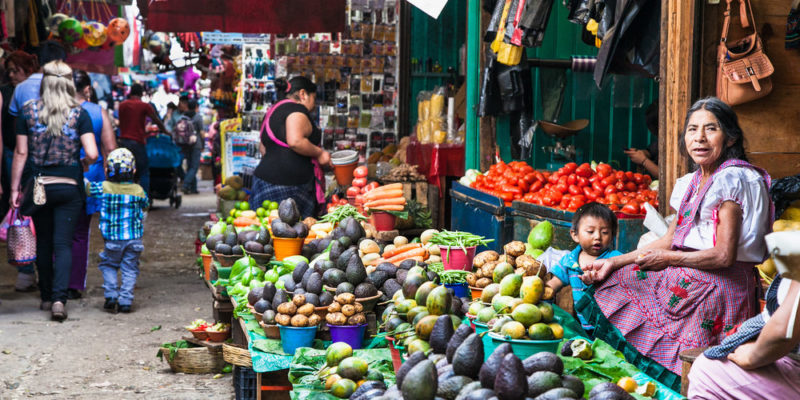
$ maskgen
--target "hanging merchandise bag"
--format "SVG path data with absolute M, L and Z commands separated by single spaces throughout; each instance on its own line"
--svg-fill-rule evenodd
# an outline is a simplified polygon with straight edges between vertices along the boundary
M 8 230 L 7 236 L 8 242 L 8 258 L 9 264 L 17 266 L 26 265 L 31 263 L 36 260 L 36 237 L 32 218 L 20 214 L 16 208 L 11 211 L 11 224 Z
M 729 42 L 727 37 L 730 24 L 732 0 L 727 0 L 727 8 L 725 12 L 721 41 L 718 48 L 717 97 L 731 106 L 746 103 L 766 96 L 772 91 L 773 85 L 771 79 L 774 68 L 764 51 L 762 42 L 756 28 L 750 0 L 739 0 L 740 8 L 739 14 L 743 29 L 748 29 L 752 23 L 753 32 L 740 40 Z

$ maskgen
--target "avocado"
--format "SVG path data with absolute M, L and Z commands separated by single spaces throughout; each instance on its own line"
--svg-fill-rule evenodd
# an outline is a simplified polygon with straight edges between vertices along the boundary
M 589 397 L 590 400 L 632 400 L 635 398 L 629 394 L 624 392 L 608 391 L 597 392 L 593 397 Z
M 322 276 L 325 285 L 331 287 L 337 287 L 341 283 L 345 281 L 345 275 L 344 271 L 334 268 L 333 268 L 324 272 Z
M 554 388 L 534 398 L 536 400 L 561 400 L 567 398 L 575 399 L 580 397 L 569 389 L 565 388 Z
M 299 285 L 298 283 L 293 291 L 294 296 L 295 295 L 299 294 L 303 294 L 305 295 L 307 293 L 305 289 Z
M 466 376 L 477 380 L 480 368 L 484 360 L 484 350 L 480 335 L 473 333 L 462 342 L 456 350 L 452 361 L 454 372 L 459 375 Z
M 244 255 L 244 252 L 241 246 L 237 244 L 238 245 L 233 246 L 231 250 L 231 254 L 233 255 L 237 255 L 241 256 Z
M 292 226 L 281 221 L 282 220 L 274 219 L 271 224 L 272 232 L 275 237 L 282 238 L 297 238 L 297 233 L 292 227 Z
M 492 389 L 494 389 L 494 382 L 498 372 L 500 365 L 506 355 L 512 352 L 512 349 L 510 343 L 504 343 L 495 348 L 495 349 L 483 364 L 479 373 L 479 377 L 482 387 Z
M 231 246 L 225 243 L 218 243 L 215 248 L 215 252 L 224 255 L 231 255 L 232 251 L 232 250 Z
M 546 352 L 541 352 L 532 355 L 525 359 L 523 362 L 527 376 L 539 371 L 550 371 L 560 375 L 563 373 L 564 367 L 562 360 L 554 353 Z
M 347 221 L 345 228 L 345 235 L 351 239 L 353 243 L 358 243 L 359 239 L 364 238 L 365 234 L 364 230 L 360 223 L 354 218 L 350 217 Z
M 263 245 L 255 241 L 249 241 L 244 244 L 244 249 L 249 252 L 256 253 L 262 253 L 263 251 Z
M 323 238 L 316 242 L 316 253 L 321 253 L 325 252 L 325 251 L 331 243 L 332 242 L 330 238 Z
M 269 301 L 272 301 L 276 293 L 276 289 L 273 283 L 268 281 L 266 281 L 262 291 L 262 298 Z
M 382 271 L 386 273 L 391 278 L 395 277 L 396 275 L 397 268 L 394 264 L 387 262 L 383 262 L 377 266 L 376 271 Z
M 337 241 L 333 241 L 330 247 L 329 257 L 329 261 L 330 260 L 334 261 L 338 259 L 343 251 L 347 249 L 347 247 L 343 246 Z
M 538 371 L 529 376 L 527 380 L 528 384 L 528 397 L 534 398 L 552 389 L 562 387 L 562 380 L 560 376 L 550 371 Z
M 247 231 L 243 231 L 239 232 L 237 236 L 237 240 L 239 244 L 243 244 L 250 241 L 254 241 L 258 233 L 257 231 L 249 230 Z
M 278 215 L 280 220 L 286 224 L 291 225 L 289 226 L 296 224 L 301 218 L 296 202 L 291 197 L 280 202 L 278 209 Z
M 214 234 L 216 235 L 211 235 L 207 238 L 205 243 L 208 249 L 215 249 L 217 244 L 223 242 L 225 237 L 221 234 Z
M 357 299 L 367 298 L 371 297 L 376 296 L 378 291 L 372 283 L 368 282 L 364 282 L 355 287 L 354 293 Z
M 306 304 L 311 304 L 315 306 L 315 307 L 319 307 L 320 306 L 320 302 L 318 294 L 307 292 L 305 293 L 304 293 Z M 297 293 L 297 289 L 295 293 L 296 295 Z
M 416 364 L 406 375 L 401 386 L 401 390 L 403 398 L 409 400 L 434 400 L 438 389 L 438 384 L 436 371 L 433 362 L 426 359 Z
M 505 355 L 498 369 L 494 384 L 494 389 L 499 400 L 524 400 L 528 390 L 528 384 L 526 375 L 521 361 L 513 352 Z
M 332 240 L 337 241 L 342 237 L 344 236 L 344 228 L 341 227 L 341 225 L 332 230 L 330 235 L 332 239 Z
M 439 283 L 440 281 L 438 274 L 432 271 L 427 271 L 426 275 L 429 281 L 432 281 L 436 283 Z
M 336 295 L 338 295 L 344 293 L 353 293 L 354 291 L 354 287 L 351 283 L 347 282 L 341 282 L 336 288 Z
M 432 349 L 435 354 L 446 354 L 447 345 L 454 333 L 454 330 L 452 320 L 449 315 L 442 315 L 437 318 L 430 335 L 429 342 Z
M 462 388 L 473 381 L 470 378 L 456 375 L 449 378 L 439 383 L 436 395 L 441 398 L 447 400 L 455 400 L 459 393 Z
M 446 357 L 448 361 L 452 363 L 455 353 L 457 349 L 463 342 L 467 337 L 473 333 L 473 330 L 469 324 L 463 324 L 458 327 L 453 335 L 448 342 L 448 345 L 446 351 Z
M 270 244 L 265 244 L 263 247 L 263 253 L 265 254 L 269 254 L 270 256 L 274 255 L 274 249 L 272 245 Z
M 349 260 L 345 272 L 347 281 L 354 285 L 358 285 L 365 281 L 367 277 L 367 273 L 362 261 L 358 255 L 354 253 Z
M 573 356 L 573 352 L 571 346 L 573 342 L 573 340 L 568 340 L 563 343 L 563 344 L 561 348 L 560 353 L 562 356 L 571 357 Z
M 418 363 L 424 360 L 426 360 L 426 356 L 421 352 L 417 352 L 410 355 L 408 359 L 404 362 L 398 370 L 396 374 L 396 381 L 397 385 L 401 387 L 407 373 Z
M 403 283 L 403 294 L 405 298 L 409 299 L 413 299 L 419 288 L 426 282 L 426 278 L 422 276 L 417 274 L 413 274 L 408 276 Z
M 302 221 L 294 224 L 293 224 L 292 228 L 296 233 L 297 237 L 304 238 L 308 236 L 308 228 Z
M 327 291 L 323 291 L 319 296 L 319 306 L 324 307 L 322 306 L 326 307 L 330 305 L 333 301 L 333 295 Z
M 274 320 L 277 314 L 274 310 L 268 309 L 263 313 L 262 317 L 262 321 L 266 324 L 274 324 Z
M 254 304 L 253 305 L 254 309 L 256 313 L 262 314 L 267 310 L 271 308 L 271 307 L 270 303 L 266 300 L 262 299 L 260 299 Z
M 383 285 L 381 290 L 386 296 L 391 297 L 398 291 L 402 289 L 402 286 L 394 279 L 388 279 Z
M 317 272 L 313 272 L 308 278 L 304 285 L 307 291 L 311 293 L 319 294 L 322 292 L 323 280 L 321 275 Z
M 344 248 L 348 248 L 352 246 L 353 242 L 348 236 L 342 236 L 342 237 L 338 239 L 338 241 Z
M 355 247 L 351 247 L 343 251 L 341 255 L 336 259 L 336 268 L 343 270 L 346 270 L 350 260 L 354 255 L 357 256 L 357 250 Z
M 313 259 L 316 254 L 316 247 L 312 244 L 304 244 L 301 249 L 301 255 L 307 258 L 308 259 Z
M 289 299 L 288 295 L 284 289 L 277 289 L 273 298 L 272 303 L 272 309 L 273 309 L 277 310 L 279 305 L 288 301 Z
M 456 376 L 452 369 L 452 365 L 446 363 L 446 358 L 445 360 L 445 364 L 440 367 L 437 363 L 437 372 L 439 376 L 438 379 L 440 389 L 442 386 L 443 382 L 452 377 Z
M 235 232 L 229 232 L 231 233 L 226 233 L 225 236 L 224 243 L 229 246 L 232 247 L 238 244 L 238 238 Z
M 481 384 L 477 381 L 473 381 L 462 388 L 455 400 L 463 400 L 467 399 L 472 400 L 487 400 L 495 395 L 494 391 L 487 389 L 481 388 Z
M 415 260 L 407 259 L 403 261 L 402 261 L 398 267 L 402 269 L 408 270 L 412 268 L 413 267 L 418 265 L 418 262 Z
M 624 400 L 630 399 L 634 398 L 623 389 L 619 386 L 611 382 L 603 382 L 593 387 L 589 393 L 588 398 L 593 399 L 611 400 L 615 399 Z M 610 393 L 602 396 L 600 395 L 604 393 Z M 616 394 L 616 397 L 610 395 L 612 394 Z
M 376 270 L 369 274 L 367 280 L 375 287 L 382 287 L 385 282 L 389 279 L 389 275 L 384 271 Z
M 255 241 L 263 245 L 270 243 L 271 237 L 268 229 L 264 226 L 260 227 L 257 234 L 255 238 Z
M 296 264 L 293 272 L 292 273 L 292 277 L 295 282 L 302 282 L 302 279 L 305 273 L 309 268 L 308 264 L 303 261 L 301 261 Z
M 320 273 L 321 275 L 326 271 L 330 269 L 335 268 L 335 264 L 332 261 L 328 260 L 324 260 L 317 262 L 315 266 L 315 271 Z
M 357 396 L 351 396 L 349 400 L 371 400 L 383 395 L 386 389 L 376 388 L 375 389 L 369 390 Z
M 263 292 L 263 287 L 258 287 L 251 289 L 249 293 L 248 294 L 248 302 L 251 306 L 256 302 L 262 298 Z
M 291 275 L 292 274 L 288 274 L 282 275 L 282 276 L 278 279 L 284 282 L 284 287 L 287 292 L 293 292 L 296 286 L 296 285 Z
M 351 399 L 357 398 L 359 396 L 365 393 L 374 389 L 380 389 L 385 391 L 387 388 L 384 382 L 375 380 L 371 380 L 361 384 L 357 390 L 352 394 Z
M 408 270 L 404 269 L 397 269 L 396 273 L 395 278 L 398 283 L 402 285 L 407 277 L 408 273 Z
M 575 393 L 581 396 L 585 393 L 585 386 L 582 380 L 576 376 L 572 375 L 565 375 L 561 377 L 562 387 L 564 387 L 571 390 Z M 529 393 L 530 391 L 530 385 L 529 387 Z

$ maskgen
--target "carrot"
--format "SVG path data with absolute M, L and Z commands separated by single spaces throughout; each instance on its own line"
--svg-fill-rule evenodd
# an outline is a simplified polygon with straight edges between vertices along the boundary
M 383 253 L 383 258 L 386 259 L 390 258 L 408 251 L 422 247 L 421 243 L 410 243 L 408 244 L 402 245 Z
M 404 260 L 415 257 L 420 257 L 421 259 L 420 261 L 426 257 L 427 253 L 427 249 L 423 248 L 417 248 L 400 254 L 390 258 L 386 259 L 386 261 L 391 263 L 396 264 Z
M 370 206 L 365 205 L 365 209 L 370 209 L 378 211 L 394 211 L 401 212 L 405 209 L 405 205 L 387 205 L 379 206 L 372 208 L 368 207 Z
M 377 187 L 369 192 L 373 192 L 388 191 L 395 190 L 401 190 L 402 192 L 403 185 L 402 187 L 402 183 L 396 183 L 392 184 L 389 184 Z
M 390 191 L 383 191 L 375 193 L 374 191 L 370 191 L 363 195 L 364 200 L 368 201 L 378 199 L 399 198 L 403 198 L 403 192 L 399 190 L 392 190 Z
M 377 206 L 390 205 L 406 205 L 406 199 L 401 197 L 400 198 L 396 198 L 382 199 L 370 201 L 363 205 L 370 208 L 376 208 Z
M 378 258 L 368 263 L 369 266 L 376 266 L 385 261 L 383 258 Z

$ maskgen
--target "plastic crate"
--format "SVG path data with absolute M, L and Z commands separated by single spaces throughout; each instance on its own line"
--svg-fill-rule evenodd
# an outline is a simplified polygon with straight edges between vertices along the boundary
M 463 185 L 455 181 L 451 190 L 451 230 L 469 232 L 493 240 L 486 247 L 482 246 L 478 248 L 477 253 L 489 249 L 501 252 L 504 245 L 513 239 L 513 222 L 511 218 L 511 208 L 505 206 L 502 199 Z
M 258 390 L 257 383 L 257 374 L 253 369 L 239 366 L 234 366 L 233 375 L 233 383 L 235 394 L 235 400 L 253 400 L 257 399 Z

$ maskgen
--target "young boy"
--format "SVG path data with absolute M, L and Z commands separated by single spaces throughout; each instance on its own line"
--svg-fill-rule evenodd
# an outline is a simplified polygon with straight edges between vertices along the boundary
M 563 287 L 569 284 L 572 288 L 573 300 L 576 304 L 588 286 L 579 279 L 582 273 L 581 266 L 587 265 L 598 259 L 610 258 L 622 254 L 610 248 L 617 231 L 617 217 L 607 206 L 592 202 L 580 207 L 574 214 L 572 222 L 571 237 L 578 245 L 573 251 L 567 254 L 555 265 L 548 270 L 555 276 L 546 283 L 545 298 L 551 298 Z M 578 313 L 578 318 L 584 329 L 590 332 L 593 328 L 583 316 Z
M 149 201 L 142 187 L 134 183 L 135 161 L 133 154 L 127 149 L 118 147 L 107 156 L 106 181 L 87 184 L 87 192 L 89 196 L 100 198 L 102 203 L 99 227 L 105 241 L 104 251 L 100 255 L 101 260 L 98 266 L 103 276 L 105 302 L 103 307 L 105 311 L 128 313 L 132 311 L 133 291 L 139 271 L 139 258 L 143 250 L 142 236 L 143 232 L 143 222 Z M 117 270 L 121 272 L 121 286 L 118 285 Z

